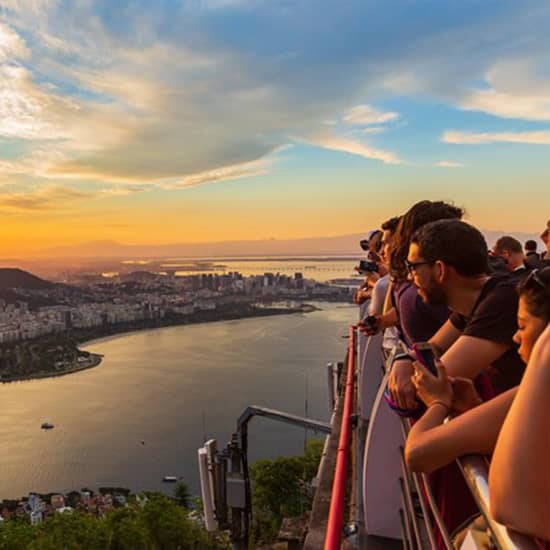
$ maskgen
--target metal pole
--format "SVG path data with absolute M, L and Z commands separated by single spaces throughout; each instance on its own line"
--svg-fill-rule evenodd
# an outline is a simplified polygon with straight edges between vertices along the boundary
M 333 362 L 329 362 L 327 365 L 327 380 L 328 396 L 329 412 L 332 413 L 334 406 L 334 377 L 333 370 L 334 372 Z
M 237 507 L 231 507 L 231 534 L 232 550 L 246 550 L 244 543 L 242 529 L 242 509 Z M 232 439 L 228 447 L 229 451 L 230 465 L 229 465 L 231 473 L 241 475 L 241 458 L 237 438 L 237 434 L 233 434 Z

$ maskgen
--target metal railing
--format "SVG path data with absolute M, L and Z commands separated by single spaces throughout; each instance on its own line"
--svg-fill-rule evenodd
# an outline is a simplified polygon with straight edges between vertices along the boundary
M 537 546 L 533 539 L 525 535 L 512 531 L 505 526 L 495 521 L 490 514 L 489 501 L 488 470 L 488 462 L 484 457 L 476 455 L 468 455 L 457 460 L 458 464 L 469 487 L 476 503 L 484 519 L 493 541 L 496 547 L 505 550 L 525 550 L 536 549 Z
M 347 478 L 351 436 L 351 419 L 353 403 L 353 393 L 356 362 L 356 330 L 354 326 L 349 326 L 349 341 L 347 361 L 347 371 L 342 418 L 334 478 L 332 489 L 332 493 L 324 547 L 325 550 L 339 550 L 342 535 Z
M 403 450 L 410 427 L 410 420 L 401 419 L 402 445 L 394 450 L 399 453 L 399 470 L 396 474 L 395 482 L 399 484 L 401 508 L 395 510 L 395 521 L 399 524 L 403 548 L 407 550 L 423 550 L 427 548 L 435 550 L 447 549 L 445 550 L 483 548 L 474 536 L 470 537 L 453 539 L 447 529 L 437 504 L 428 476 L 424 474 L 411 472 L 407 467 Z M 456 460 L 482 517 L 486 524 L 476 528 L 484 532 L 485 543 L 498 550 L 529 550 L 538 548 L 534 538 L 512 531 L 494 520 L 491 515 L 489 505 L 488 462 L 483 456 L 473 455 Z M 390 370 L 392 353 L 384 360 L 386 373 Z M 375 406 L 386 407 L 386 403 L 379 399 Z M 362 358 L 360 369 L 365 366 L 366 358 Z M 378 417 L 373 413 L 372 417 L 375 423 Z M 384 389 L 379 388 L 379 394 Z M 454 498 L 451 493 L 448 498 Z M 368 427 L 374 430 L 375 426 Z

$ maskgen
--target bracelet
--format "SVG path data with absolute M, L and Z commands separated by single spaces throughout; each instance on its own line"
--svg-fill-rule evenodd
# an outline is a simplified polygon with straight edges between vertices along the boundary
M 398 361 L 396 360 L 408 359 L 412 361 L 414 361 L 413 357 L 408 353 L 404 352 L 400 352 L 402 353 L 397 353 L 393 358 L 393 362 Z
M 436 405 L 438 404 L 443 406 L 448 410 L 446 411 L 450 411 L 451 407 L 450 405 L 441 400 L 433 400 L 428 406 L 428 408 L 430 408 L 434 405 Z

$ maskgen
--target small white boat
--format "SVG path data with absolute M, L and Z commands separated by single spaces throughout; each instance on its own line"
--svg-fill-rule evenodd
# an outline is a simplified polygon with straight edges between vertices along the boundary
M 164 476 L 163 478 L 163 482 L 168 482 L 172 483 L 177 482 L 177 477 L 175 476 Z
M 48 422 L 43 422 L 40 429 L 49 430 L 54 428 L 54 426 L 53 424 Z

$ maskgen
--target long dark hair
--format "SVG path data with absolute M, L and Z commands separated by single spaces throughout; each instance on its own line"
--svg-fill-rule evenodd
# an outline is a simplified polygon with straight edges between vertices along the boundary
M 401 217 L 394 236 L 390 253 L 390 271 L 394 280 L 399 281 L 407 280 L 407 271 L 405 263 L 408 253 L 409 246 L 411 238 L 415 231 L 427 223 L 443 219 L 461 219 L 464 213 L 463 209 L 448 203 L 441 201 L 432 201 L 424 200 L 415 204 Z

